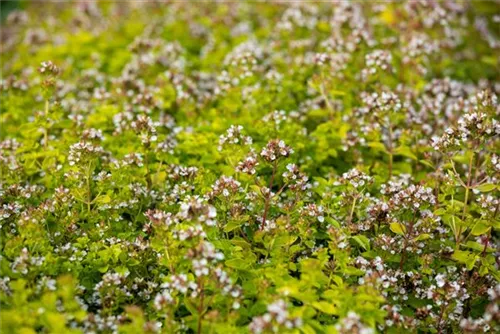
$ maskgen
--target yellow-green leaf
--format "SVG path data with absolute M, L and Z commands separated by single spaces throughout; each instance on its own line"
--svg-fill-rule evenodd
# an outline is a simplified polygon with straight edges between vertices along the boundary
M 320 301 L 312 303 L 312 306 L 322 313 L 324 313 L 332 315 L 337 315 L 338 313 L 335 307 L 335 306 L 328 302 L 324 301 Z
M 485 183 L 487 184 L 483 184 L 475 188 L 477 190 L 481 192 L 489 192 L 494 190 L 497 189 L 497 185 L 489 183 Z
M 405 234 L 406 230 L 406 228 L 403 224 L 399 223 L 391 223 L 390 226 L 391 231 L 397 234 L 401 235 Z

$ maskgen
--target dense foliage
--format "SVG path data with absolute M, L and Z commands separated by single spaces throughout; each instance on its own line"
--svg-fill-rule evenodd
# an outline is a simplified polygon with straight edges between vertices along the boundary
M 2 333 L 376 333 L 419 333 L 498 332 L 500 328 L 500 213 L 499 91 L 500 6 L 498 2 L 443 1 L 303 3 L 220 3 L 91 1 L 25 4 L 25 10 L 12 12 L 2 25 L 2 55 L 0 165 L 0 300 Z

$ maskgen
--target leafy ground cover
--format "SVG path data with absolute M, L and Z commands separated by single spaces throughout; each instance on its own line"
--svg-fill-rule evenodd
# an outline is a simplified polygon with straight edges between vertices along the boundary
M 2 55 L 0 161 L 0 300 L 2 333 L 429 333 L 498 332 L 500 317 L 499 229 L 500 125 L 498 121 L 500 4 L 496 1 L 449 1 L 298 3 L 223 2 L 217 3 L 103 1 L 62 3 L 23 3 L 24 11 L 13 11 L 2 24 Z

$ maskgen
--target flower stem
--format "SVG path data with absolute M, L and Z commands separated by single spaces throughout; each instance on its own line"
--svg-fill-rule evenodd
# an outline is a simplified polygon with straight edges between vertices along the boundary
M 47 125 L 44 129 L 44 149 L 46 150 L 48 147 L 48 130 Z M 45 101 L 45 111 L 44 115 L 47 123 L 48 120 L 49 108 L 49 101 L 47 98 Z
M 389 134 L 388 135 L 389 139 L 388 148 L 389 160 L 388 165 L 389 177 L 387 178 L 391 179 L 393 170 L 393 136 L 392 125 L 390 119 L 390 114 L 389 117 L 389 121 L 388 130 Z
M 468 204 L 470 191 L 472 179 L 472 169 L 474 158 L 474 153 L 473 151 L 470 157 L 469 162 L 469 163 L 467 179 L 467 183 L 465 189 L 465 193 L 464 204 L 462 215 L 462 222 L 465 222 L 465 218 L 467 213 Z M 462 232 L 462 226 L 459 226 L 459 227 L 456 240 L 456 248 L 458 249 L 460 245 Z
M 200 303 L 198 309 L 198 315 L 197 330 L 197 334 L 201 334 L 202 326 L 203 313 L 204 301 L 204 287 L 203 280 L 200 285 Z
M 87 169 L 87 209 L 90 214 L 91 208 L 92 197 L 91 188 L 91 183 L 92 171 L 91 167 L 92 165 L 90 162 Z
M 322 78 L 320 86 L 320 92 L 327 106 L 330 116 L 330 120 L 333 120 L 334 116 L 334 109 L 326 92 L 325 88 L 324 79 L 323 75 L 320 77 Z
M 147 149 L 145 149 L 144 156 L 144 162 L 146 170 L 146 177 L 147 189 L 150 190 L 151 190 L 152 186 L 152 182 L 150 169 L 149 164 L 148 153 Z
M 268 212 L 269 210 L 272 188 L 277 168 L 277 162 L 275 161 L 273 166 L 273 170 L 268 189 L 269 193 L 268 193 L 265 201 L 265 205 L 262 223 L 260 229 L 263 230 L 265 226 L 266 221 Z
M 404 264 L 406 260 L 406 252 L 407 254 L 406 247 L 407 249 L 409 239 L 412 237 L 414 222 L 415 224 L 415 217 L 410 223 L 409 227 L 407 229 L 408 233 L 405 236 L 401 257 L 399 265 L 399 268 L 402 272 Z
M 357 199 L 357 197 L 354 197 L 351 207 L 350 212 L 348 218 L 348 223 L 351 223 L 352 221 L 353 216 L 354 212 Z

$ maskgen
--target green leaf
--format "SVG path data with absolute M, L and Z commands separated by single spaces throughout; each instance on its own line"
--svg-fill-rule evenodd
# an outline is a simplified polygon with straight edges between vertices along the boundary
M 472 232 L 471 230 L 472 235 L 477 236 L 482 235 L 488 233 L 491 228 L 491 227 L 481 222 L 479 222 L 473 227 Z
M 236 259 L 232 259 L 225 261 L 225 265 L 231 268 L 242 270 L 248 269 L 251 265 L 247 259 L 237 258 Z
M 342 96 L 346 95 L 346 92 L 337 90 L 330 90 L 330 94 L 333 96 Z
M 489 192 L 494 190 L 497 189 L 498 186 L 494 184 L 488 183 L 484 184 L 483 184 L 477 187 L 475 187 L 475 189 L 481 192 Z
M 187 298 L 184 299 L 184 304 L 189 311 L 192 315 L 196 315 L 198 314 L 198 310 L 195 304 L 192 302 Z
M 362 235 L 357 235 L 352 237 L 352 239 L 360 246 L 364 249 L 368 251 L 370 250 L 370 241 L 366 236 Z
M 366 272 L 362 270 L 355 267 L 349 266 L 344 269 L 344 273 L 348 275 L 359 276 L 363 276 L 365 273 Z
M 434 168 L 434 164 L 433 166 L 432 162 L 425 160 L 419 160 L 420 163 L 431 168 Z
M 342 287 L 344 284 L 343 280 L 341 279 L 343 278 L 337 275 L 332 275 L 331 278 L 335 283 L 338 287 Z
M 421 241 L 426 240 L 432 237 L 428 234 L 424 234 L 426 233 L 422 234 L 421 234 L 415 238 L 414 237 L 414 241 Z
M 473 268 L 477 258 L 475 254 L 468 251 L 465 251 L 457 250 L 452 254 L 452 258 L 458 262 L 466 265 L 467 269 L 470 270 Z
M 102 273 L 106 273 L 108 271 L 109 265 L 105 265 L 105 266 L 100 267 L 99 266 L 98 271 Z
M 458 217 L 454 215 L 446 214 L 442 216 L 443 221 L 449 226 L 453 228 L 455 228 L 461 226 L 465 226 L 465 223 Z
M 484 275 L 488 274 L 488 267 L 484 265 L 481 265 L 479 271 L 480 276 L 484 276 Z
M 440 208 L 434 211 L 434 215 L 441 216 L 446 213 L 446 209 L 442 208 Z
M 244 222 L 242 221 L 233 221 L 235 220 L 228 222 L 224 227 L 224 231 L 226 232 L 230 232 L 238 228 L 244 224 Z
M 486 64 L 496 67 L 497 67 L 497 57 L 491 56 L 486 56 L 486 55 L 481 57 L 481 61 Z
M 94 202 L 98 203 L 107 204 L 105 203 L 110 203 L 111 201 L 111 199 L 109 195 L 102 195 L 94 199 Z
M 336 220 L 330 217 L 325 217 L 325 221 L 329 224 L 330 224 L 337 228 L 340 228 L 341 224 Z
M 318 332 L 314 330 L 315 329 L 310 326 L 311 325 L 306 324 L 301 327 L 301 332 L 303 332 L 305 334 L 315 334 Z
M 400 146 L 394 150 L 394 154 L 404 156 L 414 160 L 418 160 L 417 156 L 413 153 L 409 147 L 405 146 Z
M 312 303 L 312 306 L 322 313 L 324 313 L 332 315 L 337 315 L 338 313 L 337 308 L 336 310 L 335 306 L 328 302 L 324 301 L 320 301 Z
M 380 142 L 370 142 L 366 144 L 368 145 L 367 146 L 372 148 L 376 150 L 382 151 L 383 152 L 388 153 L 388 152 L 384 144 Z
M 483 252 L 484 250 L 484 245 L 474 241 L 468 241 L 462 246 L 465 246 L 467 248 L 472 249 L 478 252 Z M 487 253 L 494 251 L 494 249 L 490 247 L 487 247 L 486 250 Z
M 406 228 L 403 224 L 399 223 L 391 223 L 390 226 L 391 231 L 395 233 L 400 235 L 404 235 L 406 232 Z

